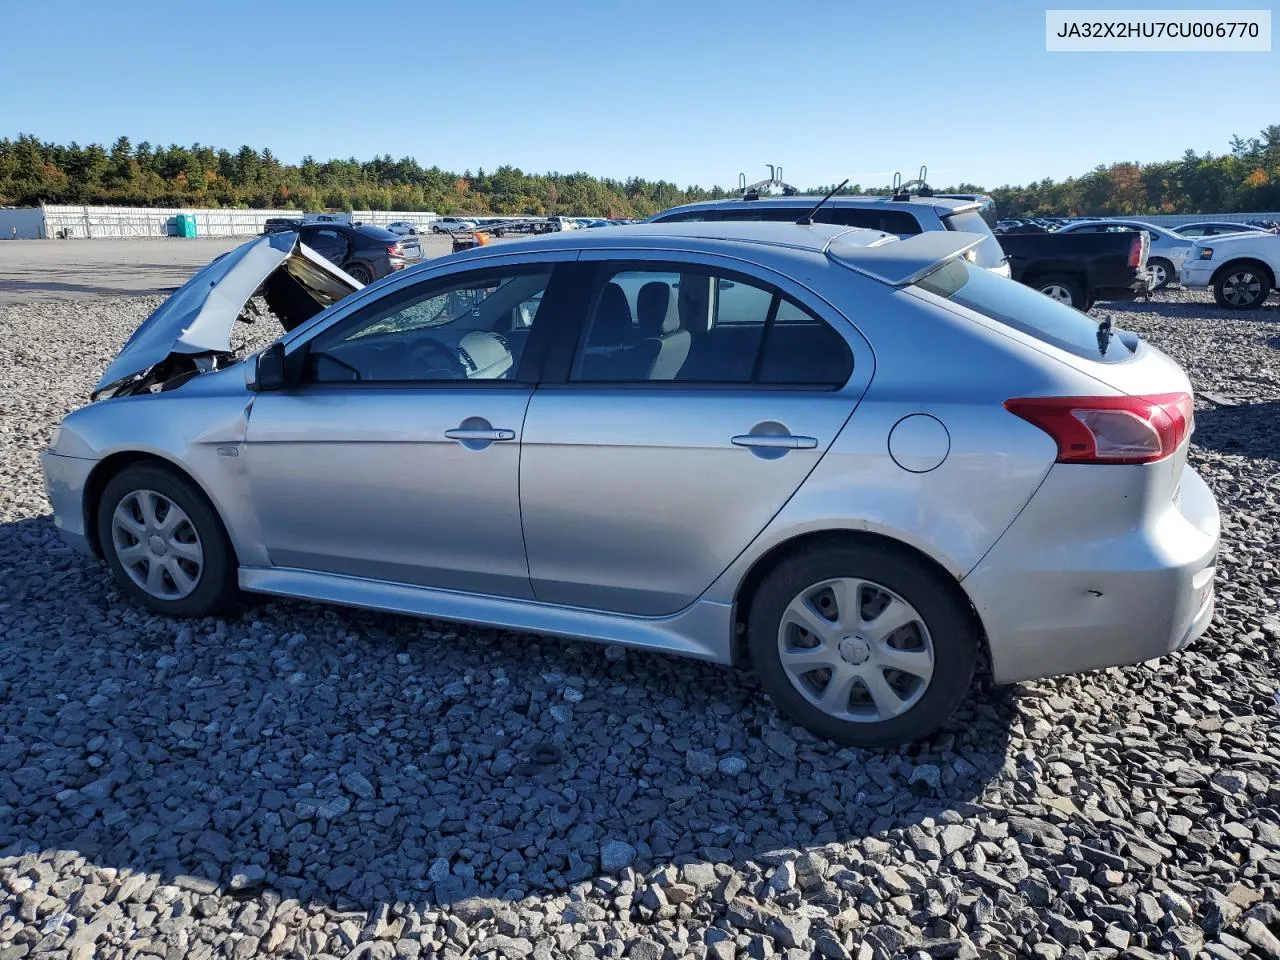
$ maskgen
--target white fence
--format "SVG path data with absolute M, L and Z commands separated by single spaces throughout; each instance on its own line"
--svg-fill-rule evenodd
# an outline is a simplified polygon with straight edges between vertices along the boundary
M 157 208 L 65 205 L 46 205 L 40 208 L 0 209 L 0 238 L 91 238 L 162 237 L 174 234 L 174 220 L 180 214 L 193 215 L 196 222 L 196 235 L 200 237 L 250 236 L 261 233 L 268 217 L 299 218 L 305 214 L 297 210 Z M 398 220 L 408 220 L 425 226 L 438 217 L 434 212 L 412 211 L 355 211 L 349 216 L 354 221 L 383 226 Z

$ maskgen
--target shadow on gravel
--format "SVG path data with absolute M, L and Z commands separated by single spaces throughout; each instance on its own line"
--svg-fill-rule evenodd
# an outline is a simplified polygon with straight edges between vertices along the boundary
M 984 690 L 964 704 L 943 735 L 909 751 L 879 754 L 822 743 L 783 723 L 752 679 L 723 668 L 656 655 L 299 603 L 262 602 L 229 619 L 176 622 L 149 616 L 121 598 L 102 567 L 63 548 L 48 517 L 0 525 L 0 856 L 73 849 L 100 866 L 138 870 L 198 891 L 269 890 L 316 905 L 362 910 L 397 901 L 447 903 L 472 895 L 515 901 L 623 870 L 703 863 L 775 863 L 787 855 L 931 819 L 947 823 L 981 812 L 974 802 L 1005 764 L 1011 726 L 1018 722 L 1014 692 Z M 701 885 L 719 882 L 710 869 L 685 871 Z
M 1196 411 L 1194 441 L 1197 446 L 1223 453 L 1280 461 L 1280 402 L 1242 403 L 1234 407 L 1216 407 Z

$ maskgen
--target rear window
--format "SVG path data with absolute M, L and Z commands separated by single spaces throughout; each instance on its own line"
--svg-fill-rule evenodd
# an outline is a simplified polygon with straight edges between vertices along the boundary
M 1133 354 L 1114 330 L 1110 337 L 1099 336 L 1099 322 L 1080 311 L 1056 301 L 1023 284 L 999 276 L 960 259 L 948 262 L 913 284 L 918 288 L 968 308 L 1037 339 L 1055 346 L 1079 357 L 1100 362 L 1119 362 L 1129 359 Z
M 949 230 L 972 233 L 982 235 L 983 239 L 975 249 L 976 262 L 984 268 L 991 269 L 998 267 L 1004 262 L 1005 256 L 1002 248 L 978 209 L 971 209 L 945 216 L 942 221 L 945 227 Z

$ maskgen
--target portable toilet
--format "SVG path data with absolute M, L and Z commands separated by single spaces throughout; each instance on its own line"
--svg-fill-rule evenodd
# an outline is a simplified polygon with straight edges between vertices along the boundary
M 196 237 L 196 220 L 194 214 L 180 214 L 175 217 L 175 235 L 184 238 L 192 238 Z

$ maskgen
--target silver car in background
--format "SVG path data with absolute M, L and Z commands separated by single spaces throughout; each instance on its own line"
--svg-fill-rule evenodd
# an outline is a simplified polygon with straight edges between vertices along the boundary
M 70 544 L 104 560 L 127 595 L 161 614 L 202 617 L 224 609 L 242 590 L 617 643 L 751 667 L 782 711 L 819 735 L 852 744 L 891 745 L 926 737 L 944 723 L 965 694 L 984 648 L 999 683 L 1158 658 L 1196 638 L 1210 623 L 1220 518 L 1211 491 L 1186 462 L 1193 413 L 1187 376 L 1157 349 L 971 262 L 982 236 L 936 230 L 903 239 L 878 231 L 819 224 L 701 222 L 580 231 L 481 248 L 419 265 L 363 288 L 285 233 L 262 236 L 207 266 L 140 327 L 102 377 L 93 403 L 67 416 L 42 461 L 57 526 Z M 232 324 L 256 290 L 288 329 L 276 343 L 241 361 L 229 349 Z

